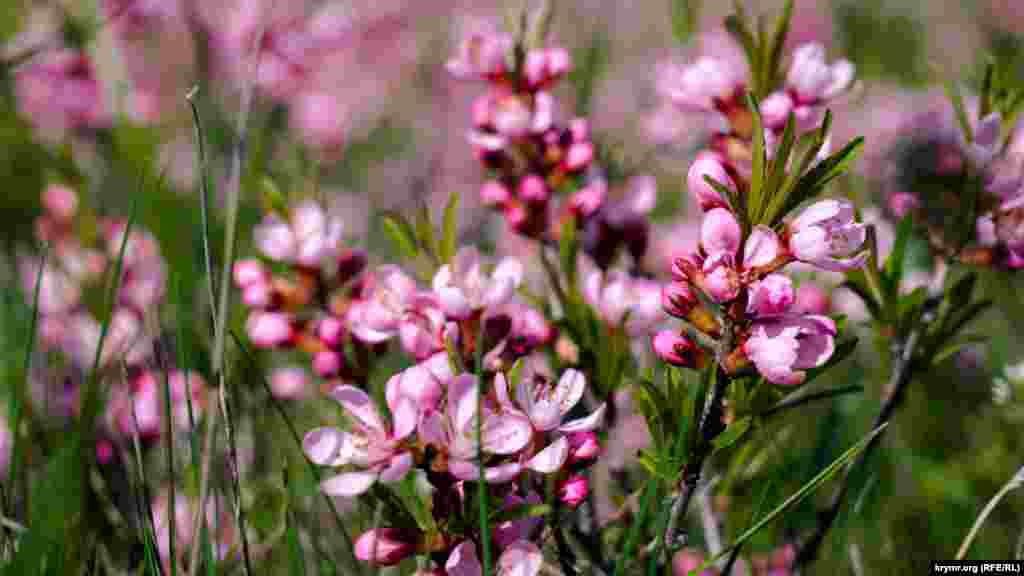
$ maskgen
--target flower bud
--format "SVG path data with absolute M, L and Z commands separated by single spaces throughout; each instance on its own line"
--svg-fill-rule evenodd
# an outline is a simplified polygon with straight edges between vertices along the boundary
M 371 529 L 361 535 L 354 544 L 356 558 L 373 566 L 392 566 L 397 564 L 407 557 L 415 552 L 415 543 L 409 541 L 408 535 L 397 529 L 391 528 Z
M 664 310 L 667 314 L 680 318 L 685 318 L 695 306 L 699 305 L 699 301 L 690 288 L 689 284 L 685 281 L 676 281 L 663 285 L 661 293 L 661 303 Z
M 337 352 L 329 350 L 316 352 L 312 361 L 313 370 L 321 377 L 327 379 L 337 376 L 341 369 L 343 362 L 342 356 Z
M 264 308 L 269 306 L 273 300 L 273 292 L 269 283 L 261 282 L 255 282 L 245 287 L 242 296 L 242 300 L 245 305 L 251 308 Z
M 735 184 L 723 165 L 721 157 L 716 153 L 708 151 L 703 151 L 697 155 L 687 174 L 687 185 L 690 196 L 696 200 L 704 211 L 717 207 L 723 207 L 727 205 L 725 201 L 714 187 L 706 181 L 705 176 L 732 191 L 736 190 Z
M 577 117 L 570 120 L 568 127 L 572 143 L 584 142 L 590 139 L 590 132 L 588 120 L 582 117 Z
M 607 193 L 607 184 L 602 180 L 595 180 L 573 194 L 570 198 L 570 209 L 576 214 L 582 216 L 589 216 L 595 213 L 604 203 Z
M 652 346 L 656 355 L 662 360 L 675 366 L 686 367 L 696 367 L 698 350 L 689 339 L 673 330 L 663 330 L 653 335 Z
M 233 269 L 233 274 L 234 280 L 237 286 L 243 289 L 255 283 L 264 283 L 268 281 L 268 275 L 262 264 L 258 260 L 252 259 L 246 259 L 235 262 Z
M 281 346 L 290 342 L 294 335 L 294 331 L 289 314 L 257 311 L 250 314 L 246 324 L 246 331 L 251 341 L 259 348 L 271 348 Z
M 569 146 L 564 161 L 564 167 L 567 171 L 574 172 L 582 170 L 590 165 L 594 157 L 594 151 L 593 144 L 589 142 L 578 142 Z
M 341 342 L 345 332 L 345 325 L 339 318 L 332 316 L 328 316 L 320 321 L 317 327 L 317 335 L 324 344 L 331 348 L 337 348 Z
M 597 458 L 601 451 L 601 447 L 595 433 L 591 431 L 577 432 L 568 434 L 569 448 L 569 463 L 588 462 Z
M 579 475 L 574 475 L 562 483 L 558 490 L 558 495 L 561 502 L 571 508 L 575 508 L 586 499 L 589 492 L 589 484 L 585 476 Z
M 785 92 L 775 92 L 766 97 L 760 104 L 760 112 L 765 126 L 772 129 L 779 129 L 783 127 L 787 121 L 789 114 L 793 111 L 794 103 L 792 98 Z
M 729 210 L 722 208 L 714 208 L 705 214 L 701 227 L 701 244 L 707 254 L 724 253 L 732 255 L 736 253 L 739 247 L 742 233 L 740 225 L 736 218 Z
M 507 187 L 499 181 L 493 180 L 487 180 L 480 189 L 480 197 L 483 204 L 490 207 L 499 207 L 504 205 L 510 199 L 511 195 Z
M 284 400 L 291 400 L 299 398 L 304 394 L 308 384 L 308 379 L 305 370 L 297 366 L 290 366 L 276 369 L 271 375 L 269 382 L 271 392 L 275 399 Z
M 74 216 L 77 210 L 78 204 L 78 196 L 74 190 L 66 186 L 54 184 L 47 187 L 43 195 L 43 205 L 49 215 L 58 221 L 63 222 L 70 221 Z
M 549 192 L 546 184 L 542 178 L 534 174 L 531 174 L 524 177 L 521 181 L 518 190 L 518 194 L 519 198 L 528 203 L 544 203 L 548 198 Z
M 770 274 L 763 279 L 752 284 L 749 291 L 747 312 L 762 317 L 779 315 L 785 313 L 795 301 L 795 295 L 792 280 L 788 277 L 781 274 Z

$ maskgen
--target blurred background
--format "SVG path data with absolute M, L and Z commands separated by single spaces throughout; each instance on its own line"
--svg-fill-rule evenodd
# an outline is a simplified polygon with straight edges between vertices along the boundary
M 380 213 L 424 203 L 437 214 L 452 191 L 462 194 L 460 239 L 499 253 L 520 254 L 524 247 L 476 197 L 484 176 L 465 139 L 479 86 L 450 78 L 444 68 L 467 16 L 503 19 L 510 3 L 391 0 L 346 2 L 145 0 L 33 1 L 4 0 L 0 31 L 3 42 L 0 111 L 0 226 L 4 255 L 0 270 L 6 300 L 0 322 L 0 390 L 9 404 L 14 383 L 30 377 L 33 389 L 67 381 L 39 350 L 26 370 L 23 359 L 31 310 L 17 258 L 39 250 L 34 220 L 41 212 L 42 191 L 56 181 L 78 190 L 80 202 L 99 216 L 125 216 L 135 204 L 138 225 L 151 231 L 166 262 L 169 301 L 157 314 L 157 324 L 204 334 L 206 311 L 198 189 L 200 177 L 193 115 L 185 96 L 195 86 L 213 189 L 214 237 L 222 237 L 220 216 L 248 49 L 260 32 L 259 13 L 269 12 L 248 127 L 249 164 L 243 176 L 239 252 L 252 255 L 251 230 L 267 207 L 268 189 L 317 195 L 344 220 L 346 241 L 367 247 L 374 264 L 397 256 L 380 227 Z M 914 383 L 884 445 L 855 486 L 814 573 L 923 573 L 931 560 L 951 558 L 983 504 L 1024 464 L 1024 280 L 991 271 L 982 275 L 981 288 L 996 304 L 974 328 L 988 340 L 956 355 Z M 1016 0 L 797 0 L 789 43 L 821 42 L 832 58 L 845 57 L 855 63 L 860 86 L 834 108 L 834 145 L 862 134 L 867 146 L 853 173 L 832 192 L 849 194 L 891 239 L 882 196 L 904 185 L 929 158 L 907 152 L 918 144 L 946 138 L 952 125 L 940 84 L 951 77 L 974 87 L 986 58 L 1011 60 L 1024 81 L 1024 4 Z M 685 174 L 707 127 L 673 109 L 657 91 L 657 71 L 664 62 L 686 62 L 701 54 L 737 54 L 720 24 L 731 8 L 727 2 L 707 2 L 688 19 L 669 1 L 559 0 L 555 2 L 550 41 L 569 48 L 575 72 L 555 90 L 563 115 L 588 115 L 613 173 L 654 175 L 659 188 L 646 270 L 666 277 L 670 255 L 697 239 L 695 208 L 686 205 Z M 782 501 L 866 432 L 879 405 L 885 373 L 869 331 L 864 329 L 858 353 L 827 378 L 835 385 L 862 384 L 864 392 L 807 408 L 800 420 L 773 423 L 756 436 L 750 458 L 718 462 L 714 501 L 726 542 L 746 527 L 755 509 Z M 304 503 L 300 520 L 332 529 L 312 502 L 315 485 L 299 463 L 302 457 L 254 378 L 239 410 L 250 416 L 238 428 L 247 476 L 275 485 L 273 489 L 250 482 L 251 498 L 268 535 L 279 525 L 280 470 L 287 467 Z M 1024 557 L 1024 497 L 1012 493 L 989 517 L 968 557 L 992 559 Z M 814 527 L 816 507 L 825 501 L 826 491 L 755 537 L 744 554 L 767 554 Z M 31 411 L 22 454 L 30 472 L 20 482 L 38 478 L 63 429 L 38 410 Z M 608 437 L 615 467 L 628 469 L 644 439 L 641 420 L 624 417 Z M 320 416 L 315 381 L 282 394 L 302 431 Z M 855 321 L 864 314 L 847 294 L 829 293 L 831 306 Z M 284 559 L 269 547 L 259 571 L 286 573 Z M 746 1 L 750 11 L 776 14 L 782 1 Z M 909 264 L 922 272 L 931 265 L 922 244 Z M 209 351 L 183 341 L 199 365 Z M 289 360 L 260 356 L 264 367 L 285 367 Z M 317 66 L 304 65 L 315 49 Z

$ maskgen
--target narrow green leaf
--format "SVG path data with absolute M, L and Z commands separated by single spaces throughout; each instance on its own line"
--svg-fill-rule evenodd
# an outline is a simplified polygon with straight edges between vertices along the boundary
M 439 258 L 442 263 L 448 263 L 454 256 L 456 251 L 457 243 L 458 212 L 460 196 L 459 193 L 455 192 L 450 195 L 444 210 L 442 226 L 442 237 L 439 248 Z
M 699 16 L 700 0 L 670 0 L 671 17 L 673 34 L 676 41 L 680 43 L 686 43 L 690 38 L 699 25 Z
M 575 88 L 576 113 L 585 116 L 589 111 L 593 97 L 594 88 L 607 69 L 609 60 L 610 42 L 605 31 L 598 29 L 591 36 L 589 44 L 577 51 L 574 60 L 577 64 L 569 74 L 569 78 Z
M 793 0 L 787 0 L 782 13 L 777 21 L 775 31 L 772 37 L 769 55 L 766 60 L 768 63 L 768 73 L 767 80 L 772 84 L 771 88 L 778 79 L 781 64 L 783 48 L 788 34 L 792 17 L 794 4 Z
M 577 273 L 576 264 L 578 250 L 578 245 L 576 233 L 576 222 L 574 218 L 570 218 L 562 223 L 559 244 L 559 254 L 562 271 L 566 278 L 567 289 L 571 298 L 576 292 Z
M 718 194 L 729 204 L 731 211 L 735 214 L 741 215 L 745 214 L 743 207 L 742 201 L 738 194 L 712 178 L 706 174 L 703 177 L 706 182 L 713 187 Z
M 508 509 L 499 510 L 492 514 L 490 521 L 495 524 L 498 524 L 509 521 L 514 521 L 534 517 L 543 517 L 550 513 L 553 508 L 547 504 L 526 504 L 524 505 L 515 507 Z
M 746 218 L 747 223 L 760 222 L 760 215 L 765 211 L 764 200 L 764 190 L 766 159 L 766 155 L 763 124 L 761 118 L 757 102 L 752 94 L 746 93 L 746 100 L 747 106 L 752 116 L 752 168 Z
M 774 224 L 778 208 L 784 204 L 786 191 L 783 186 L 786 176 L 786 169 L 793 147 L 795 139 L 795 117 L 791 112 L 787 118 L 782 137 L 774 156 L 769 165 L 767 178 L 764 189 L 764 198 L 765 208 L 761 213 L 761 218 L 752 224 L 765 224 L 770 226 Z
M 849 462 L 865 449 L 872 440 L 886 429 L 889 423 L 885 422 L 879 426 L 847 450 L 818 474 L 755 524 L 738 536 L 735 541 L 713 557 L 707 560 L 697 571 L 699 573 L 727 554 L 733 549 L 744 544 L 758 532 L 790 508 L 800 503 L 836 474 Z
M 435 236 L 435 230 L 429 207 L 422 199 L 419 199 L 419 205 L 416 213 L 416 217 L 414 226 L 416 239 L 419 246 L 436 260 L 440 261 L 438 255 L 438 245 Z
M 944 87 L 953 107 L 962 132 L 967 142 L 973 142 L 973 135 L 966 109 L 958 84 L 952 80 L 948 80 L 944 83 Z
M 994 63 L 990 61 L 986 65 L 980 94 L 979 113 L 979 119 L 984 118 L 992 111 L 993 101 L 992 97 L 993 85 L 993 78 L 995 67 Z
M 654 479 L 650 479 L 644 489 L 640 499 L 640 513 L 635 523 L 631 526 L 629 534 L 626 541 L 622 556 L 615 566 L 615 576 L 621 576 L 624 572 L 625 567 L 631 560 L 643 527 L 650 512 L 651 503 L 655 499 L 657 488 L 657 481 Z
M 715 453 L 716 452 L 727 449 L 733 445 L 743 437 L 750 430 L 753 421 L 751 416 L 745 416 L 729 425 L 729 426 L 711 442 Z
M 411 225 L 400 214 L 394 213 L 390 213 L 382 216 L 382 225 L 385 231 L 391 239 L 399 253 L 404 257 L 409 258 L 413 258 L 418 254 L 418 250 L 415 233 Z
M 908 245 L 913 231 L 913 222 L 909 213 L 898 225 L 893 247 L 885 263 L 882 276 L 883 285 L 888 299 L 894 299 L 897 295 L 899 283 L 903 273 Z
M 743 49 L 746 55 L 751 70 L 756 70 L 755 65 L 757 61 L 757 48 L 755 40 L 751 32 L 744 12 L 741 7 L 736 14 L 728 16 L 725 21 L 725 28 L 734 38 Z

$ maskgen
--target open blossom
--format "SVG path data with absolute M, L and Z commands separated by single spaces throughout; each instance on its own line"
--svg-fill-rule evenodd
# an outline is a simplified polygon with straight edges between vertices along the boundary
M 448 60 L 446 66 L 449 73 L 459 79 L 480 78 L 493 78 L 506 72 L 508 58 L 513 46 L 513 39 L 511 35 L 501 31 L 492 22 L 485 20 L 470 20 L 463 23 L 465 30 L 458 46 L 455 57 Z
M 618 326 L 624 322 L 627 333 L 634 335 L 647 331 L 662 319 L 660 286 L 652 280 L 633 277 L 621 271 L 611 271 L 604 273 L 599 270 L 594 270 L 586 276 L 583 286 L 583 295 L 586 301 L 609 326 Z
M 269 259 L 280 262 L 291 263 L 310 268 L 316 268 L 323 264 L 326 258 L 338 258 L 341 247 L 342 223 L 340 219 L 328 215 L 321 206 L 312 201 L 306 201 L 291 208 L 287 222 L 276 215 L 267 216 L 256 228 L 253 233 L 257 248 Z
M 833 98 L 848 88 L 853 79 L 855 71 L 853 64 L 847 60 L 841 59 L 830 65 L 825 62 L 825 48 L 819 43 L 807 43 L 796 48 L 793 53 L 791 63 L 785 81 L 799 103 L 815 103 Z
M 788 225 L 789 237 L 789 250 L 796 259 L 812 264 L 822 269 L 839 272 L 860 267 L 866 260 L 868 253 L 861 251 L 866 239 L 866 225 L 854 221 L 854 207 L 847 201 L 827 199 L 815 203 L 807 208 Z
M 771 274 L 752 284 L 749 290 L 747 311 L 761 317 L 778 315 L 787 311 L 794 302 L 795 296 L 792 280 L 787 276 L 780 274 Z
M 713 111 L 723 104 L 733 100 L 745 84 L 745 71 L 740 70 L 731 62 L 708 57 L 704 57 L 687 66 L 667 65 L 659 72 L 659 86 L 675 105 L 686 111 Z
M 303 449 L 308 458 L 317 465 L 336 467 L 353 466 L 356 470 L 341 473 L 325 480 L 320 487 L 327 495 L 352 497 L 363 493 L 376 482 L 393 482 L 401 480 L 413 466 L 413 456 L 405 446 L 404 442 L 416 428 L 418 410 L 411 398 L 396 394 L 390 395 L 387 402 L 393 418 L 393 425 L 386 424 L 370 397 L 363 391 L 350 385 L 340 385 L 331 392 L 331 396 L 342 406 L 352 423 L 352 430 L 348 432 L 332 427 L 321 427 L 307 433 L 303 442 Z
M 392 566 L 399 563 L 415 551 L 415 543 L 410 540 L 409 535 L 405 534 L 400 530 L 393 528 L 379 528 L 370 530 L 362 534 L 354 543 L 354 553 L 356 558 L 373 566 Z
M 378 268 L 362 299 L 355 302 L 347 314 L 347 321 L 354 335 L 364 342 L 373 343 L 382 342 L 398 335 L 407 315 L 414 307 L 418 298 L 418 288 L 415 281 L 396 266 L 387 265 Z
M 800 384 L 806 376 L 806 370 L 823 365 L 831 356 L 835 348 L 836 327 L 834 322 L 826 316 L 809 315 L 805 316 L 783 316 L 755 322 L 752 328 L 750 337 L 743 346 L 743 350 L 764 377 L 769 381 L 777 384 L 792 385 Z
M 466 319 L 486 308 L 500 306 L 511 298 L 522 281 L 523 271 L 521 263 L 513 258 L 504 258 L 491 273 L 485 272 L 479 254 L 475 248 L 467 247 L 459 250 L 452 262 L 441 267 L 433 278 L 433 288 L 439 299 L 441 307 L 445 314 L 454 319 Z
M 517 411 L 510 411 L 481 400 L 479 387 L 476 376 L 463 374 L 454 378 L 448 385 L 446 410 L 443 414 L 437 411 L 427 411 L 419 423 L 419 438 L 448 454 L 448 471 L 458 479 L 474 481 L 479 478 L 479 461 L 483 458 L 481 452 L 494 455 L 509 456 L 516 454 L 525 448 L 530 441 L 532 433 L 531 423 L 527 416 Z M 488 466 L 484 470 L 484 480 L 494 483 L 504 483 L 512 480 L 520 474 L 522 466 L 517 460 Z M 482 404 L 482 411 L 478 409 L 478 404 Z

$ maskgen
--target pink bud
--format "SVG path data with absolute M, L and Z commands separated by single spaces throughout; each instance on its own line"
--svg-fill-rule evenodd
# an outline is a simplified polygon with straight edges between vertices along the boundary
M 801 283 L 796 292 L 794 311 L 801 314 L 811 314 L 822 315 L 827 314 L 831 305 L 829 295 L 821 288 L 817 285 L 806 281 Z
M 890 194 L 888 198 L 888 204 L 889 208 L 897 218 L 901 219 L 910 211 L 916 209 L 919 205 L 917 197 L 911 193 L 905 192 L 898 192 Z
M 760 104 L 760 112 L 765 126 L 772 129 L 781 129 L 787 121 L 789 114 L 792 112 L 794 105 L 793 99 L 785 92 L 775 92 L 766 97 Z
M 321 341 L 330 348 L 337 348 L 341 342 L 344 335 L 345 327 L 344 323 L 338 318 L 333 316 L 328 316 L 320 321 L 317 327 L 317 334 Z
M 529 129 L 533 114 L 527 103 L 521 98 L 515 95 L 508 95 L 498 99 L 493 112 L 493 122 L 495 130 L 501 135 L 517 138 L 525 135 Z
M 740 244 L 742 231 L 739 223 L 734 215 L 728 210 L 724 208 L 714 208 L 705 214 L 701 227 L 701 244 L 707 254 L 723 253 L 731 255 L 736 254 Z
M 561 502 L 571 508 L 575 508 L 586 499 L 589 492 L 589 485 L 586 477 L 579 475 L 574 475 L 561 484 L 558 491 L 558 495 Z
M 547 50 L 547 60 L 548 72 L 551 78 L 556 78 L 569 72 L 571 66 L 571 62 L 569 53 L 565 48 L 559 47 L 554 47 Z
M 787 311 L 795 300 L 795 296 L 792 282 L 790 278 L 781 274 L 770 274 L 763 279 L 752 284 L 749 293 L 747 312 L 755 314 L 762 317 L 779 315 Z
M 694 367 L 696 358 L 694 353 L 697 349 L 686 337 L 673 330 L 663 330 L 653 335 L 652 346 L 656 355 L 662 360 L 672 365 L 684 367 Z
M 246 324 L 247 333 L 251 341 L 259 348 L 271 348 L 285 345 L 292 339 L 294 331 L 289 314 L 270 312 L 257 311 L 250 314 Z
M 568 434 L 569 446 L 569 463 L 585 462 L 593 460 L 597 458 L 601 451 L 601 447 L 595 433 L 590 431 L 576 432 Z
M 343 357 L 337 352 L 328 350 L 317 352 L 314 356 L 312 362 L 313 370 L 321 377 L 327 379 L 334 377 L 339 373 L 343 363 Z
M 534 203 L 544 203 L 548 198 L 549 191 L 546 184 L 543 179 L 536 175 L 531 174 L 524 177 L 521 181 L 518 190 L 518 195 L 523 201 Z
M 529 215 L 523 205 L 519 203 L 515 203 L 507 205 L 504 211 L 505 218 L 509 225 L 513 230 L 520 231 L 524 230 L 529 222 Z
M 589 216 L 595 213 L 603 204 L 607 195 L 607 184 L 602 180 L 595 180 L 573 194 L 570 198 L 570 208 L 577 214 L 583 216 Z
M 504 206 L 511 198 L 511 194 L 506 186 L 500 182 L 495 180 L 487 180 L 480 189 L 480 197 L 482 202 L 485 206 L 494 207 Z
M 589 140 L 590 136 L 589 124 L 587 119 L 582 117 L 575 117 L 569 123 L 569 130 L 572 142 L 577 143 Z
M 234 265 L 233 270 L 234 281 L 238 287 L 245 288 L 252 284 L 259 282 L 266 282 L 269 280 L 268 275 L 264 267 L 258 260 L 252 259 L 238 260 Z
M 275 398 L 283 400 L 291 400 L 299 398 L 303 395 L 308 384 L 308 379 L 305 370 L 297 366 L 291 366 L 276 369 L 272 374 L 269 381 L 271 392 Z
M 290 120 L 295 130 L 299 132 L 303 141 L 307 146 L 326 151 L 336 151 L 342 146 L 347 128 L 348 120 L 348 112 L 336 96 L 325 92 L 305 92 L 296 97 L 291 107 L 291 116 Z
M 78 197 L 74 190 L 66 186 L 54 184 L 47 187 L 43 196 L 43 205 L 49 214 L 55 219 L 59 221 L 70 221 L 74 216 L 77 210 L 78 204 Z
M 354 544 L 355 556 L 360 560 L 375 566 L 391 566 L 399 563 L 415 551 L 415 544 L 408 541 L 408 536 L 404 534 L 400 530 L 392 528 L 381 528 L 367 531 L 360 536 Z
M 102 465 L 108 464 L 112 460 L 114 453 L 114 449 L 112 443 L 108 440 L 99 440 L 96 444 L 96 453 L 97 461 Z
M 528 84 L 535 87 L 540 85 L 546 79 L 547 67 L 547 59 L 545 51 L 535 49 L 529 51 L 526 55 L 524 66 L 524 74 Z
M 592 143 L 586 141 L 574 143 L 568 148 L 564 161 L 564 166 L 566 170 L 575 172 L 583 169 L 590 165 L 594 157 L 594 149 Z
M 699 203 L 702 209 L 706 211 L 716 207 L 723 207 L 727 205 L 725 201 L 718 192 L 705 179 L 705 175 L 733 192 L 736 188 L 735 184 L 727 172 L 719 155 L 709 151 L 704 151 L 697 155 L 688 172 L 687 179 L 687 184 L 690 195 Z
M 733 265 L 732 258 L 728 253 L 718 252 L 704 262 L 703 271 L 703 287 L 709 296 L 717 303 L 721 303 L 733 300 L 738 296 L 740 288 L 740 279 Z
M 242 300 L 245 305 L 251 308 L 264 308 L 269 306 L 273 300 L 273 291 L 269 283 L 261 282 L 256 282 L 245 287 L 242 296 Z
M 690 312 L 699 302 L 686 281 L 677 281 L 663 285 L 661 293 L 661 303 L 664 310 L 667 314 L 680 318 L 685 318 Z

